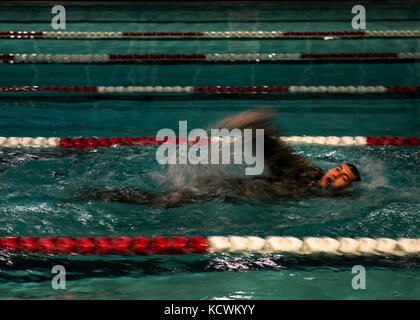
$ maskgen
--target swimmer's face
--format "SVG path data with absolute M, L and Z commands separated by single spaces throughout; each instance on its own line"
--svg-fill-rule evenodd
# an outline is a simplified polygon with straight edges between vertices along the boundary
M 357 179 L 355 175 L 347 164 L 342 164 L 329 170 L 321 179 L 319 183 L 321 187 L 335 187 L 340 188 L 350 186 L 352 182 Z

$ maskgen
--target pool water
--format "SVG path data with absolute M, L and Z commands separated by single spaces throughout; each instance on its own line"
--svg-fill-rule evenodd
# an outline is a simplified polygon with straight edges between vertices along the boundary
M 271 204 L 230 203 L 215 201 L 166 210 L 143 205 L 80 201 L 71 196 L 89 187 L 116 187 L 131 186 L 159 190 L 183 184 L 196 175 L 213 173 L 216 169 L 210 166 L 197 171 L 189 166 L 174 169 L 159 165 L 155 158 L 156 146 L 102 148 L 82 150 L 7 148 L 0 149 L 0 236 L 170 236 L 219 235 L 364 237 L 418 238 L 420 223 L 419 147 L 347 147 L 296 145 L 295 150 L 326 170 L 345 161 L 360 167 L 363 183 L 353 189 L 353 197 L 334 199 L 307 198 Z M 235 254 L 130 257 L 114 256 L 29 256 L 20 254 L 0 253 L 0 298 L 5 299 L 418 299 L 420 295 L 419 259 L 325 258 L 305 259 L 281 255 Z M 419 136 L 419 104 L 417 99 L 346 99 L 286 100 L 144 101 L 98 100 L 90 102 L 62 102 L 9 97 L 0 99 L 0 136 L 56 136 L 153 136 L 162 128 L 178 129 L 178 121 L 187 119 L 189 129 L 211 127 L 212 123 L 239 112 L 263 106 L 273 107 L 279 113 L 275 120 L 282 135 L 391 136 Z M 0 65 L 0 86 L 21 85 L 160 85 L 164 86 L 269 85 L 418 85 L 420 75 L 418 63 L 373 64 L 238 65 Z M 245 4 L 170 4 L 66 5 L 68 31 L 102 31 L 335 30 L 350 29 L 352 3 L 310 3 Z M 243 53 L 419 52 L 420 39 L 401 39 L 241 41 L 35 40 L 1 40 L 1 53 Z M 366 3 L 368 30 L 419 29 L 420 4 L 398 2 L 383 4 Z M 36 4 L 28 5 L 0 4 L 0 30 L 51 30 L 50 5 Z M 51 285 L 53 265 L 63 265 L 67 272 L 66 290 L 54 290 Z M 353 265 L 363 265 L 366 269 L 366 290 L 354 290 L 351 285 Z

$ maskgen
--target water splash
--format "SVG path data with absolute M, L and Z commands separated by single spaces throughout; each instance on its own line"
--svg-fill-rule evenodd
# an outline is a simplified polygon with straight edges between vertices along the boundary
M 162 173 L 162 170 L 153 172 L 151 176 L 159 185 L 180 186 L 184 185 L 195 178 L 205 176 L 222 176 L 245 177 L 245 164 L 234 164 L 234 158 L 238 151 L 235 148 L 234 142 L 229 143 L 229 164 L 211 164 L 211 158 L 212 154 L 211 145 L 207 148 L 201 149 L 199 154 L 207 160 L 208 164 L 201 164 L 203 163 L 193 164 L 189 163 L 186 153 L 179 152 L 179 148 L 177 148 L 177 152 L 168 155 L 169 162 L 173 162 L 177 164 L 168 164 Z M 222 158 L 222 147 L 217 151 L 220 162 Z M 178 164 L 182 162 L 188 164 Z
M 360 165 L 359 165 L 362 176 L 363 182 L 360 187 L 365 190 L 372 191 L 382 188 L 390 190 L 394 190 L 396 188 L 389 184 L 389 180 L 385 174 L 388 171 L 385 162 L 376 158 L 374 159 L 370 158 L 366 156 L 363 156 L 360 161 Z

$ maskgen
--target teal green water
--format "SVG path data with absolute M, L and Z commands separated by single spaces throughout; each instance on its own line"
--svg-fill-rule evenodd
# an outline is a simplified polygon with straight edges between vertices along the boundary
M 199 174 L 213 173 L 216 169 L 187 167 L 171 170 L 156 163 L 154 147 L 126 147 L 91 150 L 66 150 L 0 149 L 0 235 L 40 236 L 197 235 L 275 235 L 349 237 L 419 237 L 420 203 L 418 199 L 420 151 L 418 147 L 363 147 L 295 146 L 297 151 L 325 169 L 343 162 L 355 163 L 360 169 L 364 182 L 353 190 L 353 198 L 327 199 L 305 199 L 274 204 L 233 204 L 216 201 L 167 210 L 132 204 L 68 201 L 68 197 L 88 186 L 110 187 L 131 186 L 160 190 L 185 182 Z M 418 259 L 345 259 L 315 258 L 310 260 L 278 255 L 229 254 L 194 256 L 107 257 L 28 256 L 0 253 L 0 298 L 5 299 L 418 299 L 420 295 Z M 419 102 L 415 99 L 363 100 L 288 100 L 266 101 L 238 100 L 166 102 L 129 101 L 99 101 L 78 103 L 19 100 L 0 100 L 0 136 L 151 136 L 164 127 L 178 130 L 178 121 L 187 119 L 189 129 L 207 127 L 219 120 L 234 113 L 262 106 L 271 106 L 279 112 L 276 121 L 283 135 L 388 135 L 419 136 Z M 105 66 L 0 65 L 0 85 L 320 85 L 418 85 L 420 75 L 418 63 L 400 64 L 246 65 Z M 196 6 L 184 4 L 142 5 L 67 6 L 67 31 L 290 30 L 326 30 L 349 29 L 352 3 L 276 4 L 216 5 Z M 1 40 L 0 53 L 161 53 L 346 52 L 418 52 L 420 41 L 415 39 L 367 39 L 334 41 L 309 40 L 289 41 L 116 41 Z M 398 2 L 383 4 L 366 3 L 368 29 L 419 29 L 419 4 Z M 52 30 L 48 22 L 51 17 L 48 5 L 1 5 L 0 10 L 0 30 Z M 66 290 L 54 290 L 51 286 L 53 265 L 63 265 L 67 271 Z M 366 269 L 366 290 L 354 290 L 351 285 L 353 265 L 363 265 Z M 135 23 L 136 19 L 155 23 Z M 233 22 L 247 19 L 255 22 Z

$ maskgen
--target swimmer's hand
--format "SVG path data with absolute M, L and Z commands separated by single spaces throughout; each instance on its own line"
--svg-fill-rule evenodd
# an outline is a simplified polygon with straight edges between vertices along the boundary
M 239 129 L 264 129 L 269 134 L 274 134 L 274 125 L 272 124 L 272 120 L 275 116 L 275 112 L 273 108 L 260 108 L 254 110 L 243 112 L 230 118 L 223 120 L 216 124 L 215 128 L 226 129 L 231 130 L 236 128 Z

